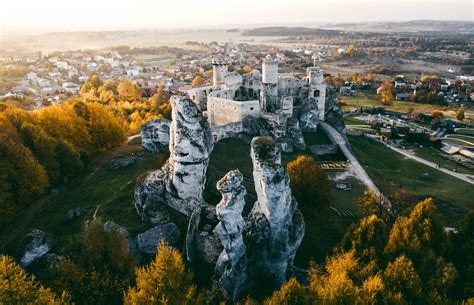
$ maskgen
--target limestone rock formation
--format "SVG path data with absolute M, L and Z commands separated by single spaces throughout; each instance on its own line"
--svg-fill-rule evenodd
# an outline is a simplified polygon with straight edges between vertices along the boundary
M 202 195 L 205 184 L 206 174 L 209 157 L 213 147 L 212 135 L 207 123 L 198 111 L 195 105 L 189 98 L 174 95 L 171 99 L 172 111 L 172 122 L 170 126 L 170 140 L 169 145 L 170 157 L 162 169 L 152 172 L 139 183 L 135 191 L 135 206 L 139 215 L 145 220 L 153 220 L 159 205 L 165 204 L 189 217 L 196 208 L 196 204 L 202 203 Z
M 112 221 L 106 221 L 103 226 L 103 230 L 107 232 L 117 232 L 123 236 L 127 242 L 125 251 L 126 251 L 132 256 L 134 260 L 137 264 L 141 262 L 142 260 L 142 256 L 138 248 L 137 242 L 135 238 L 131 235 L 127 228 L 124 227 L 119 225 Z
M 128 156 L 124 157 L 117 157 L 110 161 L 108 167 L 108 169 L 112 171 L 132 165 L 136 163 L 137 159 L 135 156 Z
M 53 235 L 42 231 L 37 229 L 35 229 L 25 235 L 20 244 L 20 265 L 24 267 L 29 265 L 38 259 L 45 255 L 51 250 L 55 243 L 55 239 Z
M 162 239 L 170 245 L 175 246 L 178 244 L 180 237 L 180 233 L 179 229 L 176 224 L 171 222 L 166 224 L 154 227 L 142 233 L 137 235 L 137 242 L 139 250 L 143 253 L 150 256 L 154 256 L 157 251 L 157 245 Z
M 292 143 L 295 148 L 299 150 L 304 150 L 306 149 L 306 145 L 304 139 L 302 131 L 299 126 L 299 122 L 298 120 L 293 118 L 289 118 L 287 122 L 287 133 L 290 137 L 292 141 Z
M 142 146 L 148 151 L 153 153 L 157 153 L 161 150 L 166 149 L 169 143 L 170 139 L 170 122 L 164 119 L 155 119 L 147 122 L 141 126 L 140 130 L 140 134 L 142 142 Z
M 317 131 L 318 122 L 319 118 L 318 113 L 318 109 L 316 101 L 314 98 L 310 98 L 304 102 L 301 109 L 299 118 L 300 124 L 299 124 L 302 131 L 307 132 L 313 132 Z
M 227 173 L 217 184 L 217 189 L 222 193 L 222 199 L 216 207 L 216 211 L 217 217 L 220 221 L 214 229 L 214 233 L 219 239 L 224 249 L 219 256 L 215 268 L 218 285 L 224 289 L 229 299 L 234 300 L 237 298 L 242 290 L 247 278 L 247 263 L 245 253 L 246 249 L 242 235 L 245 225 L 242 213 L 245 203 L 244 197 L 246 193 L 245 187 L 241 185 L 244 176 L 238 170 L 234 170 Z
M 346 131 L 344 122 L 343 117 L 343 113 L 341 107 L 337 103 L 337 97 L 335 89 L 328 88 L 326 92 L 326 107 L 325 105 L 326 112 L 325 117 L 325 121 L 331 125 L 343 135 L 346 136 Z
M 248 255 L 249 277 L 258 278 L 273 286 L 277 287 L 285 282 L 288 267 L 292 265 L 296 252 L 304 236 L 304 220 L 302 214 L 297 208 L 297 201 L 292 197 L 289 182 L 289 176 L 281 164 L 281 156 L 279 148 L 275 141 L 267 137 L 257 137 L 252 140 L 251 147 L 251 154 L 253 165 L 253 174 L 257 196 L 257 200 L 248 218 L 246 228 L 246 245 L 253 250 Z

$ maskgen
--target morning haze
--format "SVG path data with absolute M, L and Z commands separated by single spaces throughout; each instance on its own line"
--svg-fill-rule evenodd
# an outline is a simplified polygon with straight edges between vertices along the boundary
M 474 59 L 474 29 L 472 1 L 283 0 L 119 1 L 51 1 L 19 0 L 0 3 L 0 304 L 166 305 L 291 305 L 474 304 Z

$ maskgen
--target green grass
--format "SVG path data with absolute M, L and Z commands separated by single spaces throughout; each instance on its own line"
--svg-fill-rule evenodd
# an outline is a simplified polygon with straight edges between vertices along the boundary
M 136 179 L 147 171 L 159 167 L 159 157 L 146 153 L 138 159 L 136 163 L 130 166 L 112 171 L 107 169 L 108 161 L 116 155 L 127 155 L 144 152 L 140 145 L 130 143 L 112 152 L 104 153 L 95 157 L 84 174 L 76 178 L 62 188 L 63 190 L 56 196 L 52 197 L 38 213 L 28 229 L 37 228 L 54 234 L 58 241 L 57 248 L 65 246 L 69 238 L 81 231 L 84 219 L 90 219 L 98 206 L 98 215 L 103 221 L 111 220 L 123 226 L 127 227 L 132 234 L 141 233 L 150 226 L 140 220 L 133 205 L 133 196 Z M 62 219 L 69 209 L 80 207 L 86 211 L 85 215 L 68 223 L 63 223 Z M 94 169 L 98 171 L 91 173 Z
M 469 142 L 470 143 L 473 145 L 474 145 L 474 138 L 468 136 L 460 135 L 449 135 L 451 136 L 447 139 L 457 139 Z
M 344 115 L 344 123 L 347 125 L 369 125 L 364 121 L 360 120 L 350 115 L 346 115 L 345 117 Z
M 456 133 L 463 135 L 474 136 L 474 129 L 459 129 Z
M 469 195 L 472 190 L 472 185 L 427 166 L 412 160 L 407 159 L 403 156 L 387 148 L 383 145 L 372 140 L 360 137 L 349 137 L 353 149 L 357 157 L 368 173 L 384 194 L 388 194 L 396 190 L 401 187 L 418 196 L 425 195 L 434 196 L 458 206 L 466 207 L 470 209 L 474 208 L 474 203 Z M 428 173 L 430 177 L 426 178 L 420 177 L 422 173 Z
M 443 152 L 435 148 L 425 147 L 413 146 L 411 147 L 407 147 L 408 149 L 412 149 L 416 155 L 429 161 L 439 164 L 443 167 L 449 169 L 457 168 L 457 172 L 468 174 L 474 174 L 474 170 L 471 170 L 458 165 L 455 163 L 448 160 L 438 155 Z
M 473 147 L 474 149 L 474 145 L 471 145 L 463 141 L 457 140 L 459 139 L 451 138 L 444 138 L 441 140 L 445 143 L 450 144 L 457 145 L 469 148 Z
M 329 144 L 332 144 L 332 142 L 326 134 L 325 132 L 320 129 L 319 129 L 315 132 L 307 132 L 303 133 L 305 142 L 308 145 Z

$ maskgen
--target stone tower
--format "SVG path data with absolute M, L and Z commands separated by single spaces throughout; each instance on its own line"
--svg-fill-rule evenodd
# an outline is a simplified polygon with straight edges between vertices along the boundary
M 323 71 L 320 67 L 315 66 L 307 68 L 307 75 L 309 83 L 309 98 L 314 98 L 317 104 L 319 116 L 319 120 L 324 120 L 325 110 L 325 105 L 326 85 L 324 82 Z
M 264 60 L 262 66 L 262 77 L 261 100 L 260 100 L 262 111 L 273 112 L 279 109 L 278 92 L 278 63 L 273 59 L 271 55 L 267 55 Z
M 213 85 L 216 86 L 222 86 L 225 75 L 228 73 L 228 62 L 224 59 L 223 59 L 216 58 L 212 60 L 213 72 Z

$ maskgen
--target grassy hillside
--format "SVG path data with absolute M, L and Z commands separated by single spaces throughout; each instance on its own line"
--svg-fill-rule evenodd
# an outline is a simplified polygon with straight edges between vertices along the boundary
M 387 194 L 400 188 L 404 188 L 411 193 L 418 196 L 428 195 L 436 197 L 448 202 L 447 210 L 441 209 L 445 216 L 446 220 L 449 224 L 454 224 L 462 217 L 461 213 L 466 209 L 470 209 L 474 208 L 473 202 L 469 195 L 472 189 L 472 185 L 427 166 L 406 158 L 375 141 L 360 137 L 350 137 L 350 141 L 353 149 L 357 157 L 368 173 L 384 194 Z M 422 173 L 429 173 L 427 178 L 422 177 Z

